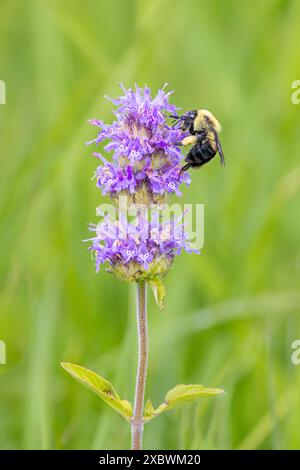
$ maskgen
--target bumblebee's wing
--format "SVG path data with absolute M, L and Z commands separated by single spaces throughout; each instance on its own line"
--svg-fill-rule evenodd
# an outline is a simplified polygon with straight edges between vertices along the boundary
M 225 160 L 221 144 L 219 139 L 218 134 L 215 129 L 211 126 L 211 129 L 214 135 L 218 151 L 220 157 L 221 165 L 225 166 Z
M 219 139 L 217 135 L 216 141 L 217 143 L 218 152 L 220 156 L 221 165 L 225 166 L 225 160 L 221 144 Z

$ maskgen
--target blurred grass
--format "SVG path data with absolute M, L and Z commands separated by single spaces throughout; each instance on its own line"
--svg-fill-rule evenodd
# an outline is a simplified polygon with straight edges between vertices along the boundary
M 147 84 L 155 89 L 167 81 L 176 92 L 172 100 L 185 110 L 199 106 L 213 110 L 223 124 L 222 141 L 227 162 L 223 171 L 216 160 L 193 176 L 193 185 L 184 191 L 182 203 L 205 202 L 205 246 L 201 257 L 181 255 L 167 280 L 167 310 L 161 314 L 150 299 L 150 331 L 151 353 L 147 393 L 157 405 L 175 383 L 196 382 L 225 388 L 227 396 L 216 400 L 205 400 L 153 421 L 146 429 L 145 448 L 299 448 L 299 399 L 300 371 L 290 363 L 291 342 L 300 336 L 299 309 L 300 305 L 299 206 L 300 173 L 299 108 L 291 103 L 291 82 L 300 78 L 300 44 L 298 40 L 300 9 L 299 1 L 263 0 L 258 2 L 177 0 L 111 1 L 0 0 L 0 79 L 7 83 L 7 104 L 0 107 L 1 196 L 0 205 L 1 260 L 0 337 L 7 345 L 7 366 L 0 366 L 0 448 L 127 448 L 130 432 L 120 418 L 72 380 L 59 367 L 60 360 L 69 360 L 95 369 L 110 379 L 124 396 L 132 400 L 135 371 L 135 348 L 134 300 L 132 291 L 103 272 L 97 276 L 82 241 L 87 232 L 87 222 L 95 221 L 94 209 L 102 200 L 90 178 L 96 165 L 84 143 L 95 135 L 85 120 L 95 117 L 111 120 L 111 105 L 102 96 L 118 94 L 117 82 Z

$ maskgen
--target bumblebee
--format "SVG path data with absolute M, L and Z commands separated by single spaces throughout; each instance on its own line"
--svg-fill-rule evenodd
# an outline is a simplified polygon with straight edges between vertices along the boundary
M 189 111 L 183 115 L 179 116 L 175 115 L 170 115 L 174 120 L 173 126 L 180 124 L 181 131 L 188 132 L 190 135 L 184 138 L 179 144 L 184 146 L 189 145 L 194 145 L 187 154 L 185 160 L 187 163 L 181 168 L 180 173 L 181 173 L 189 169 L 190 167 L 195 168 L 199 167 L 207 163 L 218 153 L 219 153 L 221 164 L 224 165 L 225 161 L 224 156 L 218 134 L 221 130 L 221 125 L 215 117 L 209 110 L 199 110 Z

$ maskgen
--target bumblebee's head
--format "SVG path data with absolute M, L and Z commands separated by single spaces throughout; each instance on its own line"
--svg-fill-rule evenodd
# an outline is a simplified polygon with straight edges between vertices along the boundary
M 182 131 L 186 131 L 190 129 L 190 127 L 193 123 L 197 115 L 197 110 L 191 110 L 180 116 L 176 115 L 170 115 L 170 117 L 174 118 L 174 125 L 178 124 L 179 123 L 181 124 L 180 127 Z
M 195 130 L 200 129 L 204 127 L 206 127 L 207 122 L 213 127 L 216 132 L 220 132 L 222 129 L 221 125 L 214 115 L 209 111 L 204 109 L 200 110 L 197 111 L 197 115 L 195 118 L 194 122 L 194 126 Z
M 181 116 L 182 125 L 181 126 L 182 131 L 186 131 L 190 129 L 190 127 L 193 123 L 197 115 L 197 110 L 191 110 L 193 111 L 188 111 L 188 112 Z

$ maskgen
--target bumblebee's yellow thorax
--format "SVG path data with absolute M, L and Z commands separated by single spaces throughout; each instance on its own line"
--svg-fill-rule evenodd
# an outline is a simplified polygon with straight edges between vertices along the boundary
M 193 124 L 194 126 L 194 131 L 200 131 L 206 128 L 205 123 L 206 125 L 204 118 L 203 120 L 203 116 L 199 116 L 199 114 L 198 114 L 195 119 Z
M 195 131 L 199 131 L 207 129 L 208 131 L 210 128 L 210 124 L 206 121 L 208 120 L 216 131 L 216 132 L 220 132 L 221 130 L 221 126 L 219 122 L 211 112 L 207 110 L 203 110 L 199 109 L 197 113 L 197 115 L 194 121 L 194 129 Z

